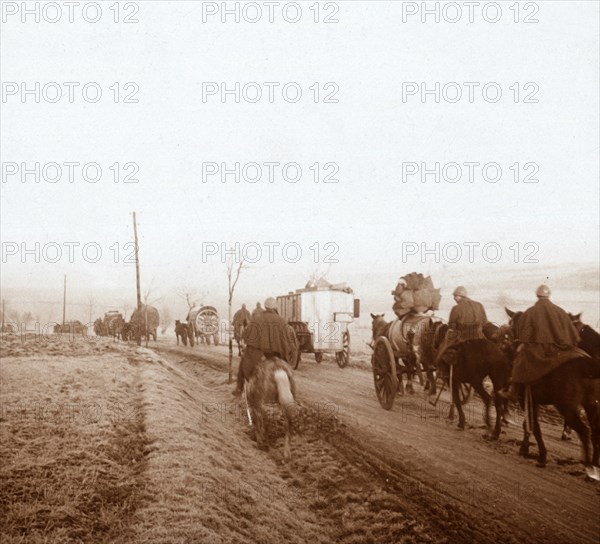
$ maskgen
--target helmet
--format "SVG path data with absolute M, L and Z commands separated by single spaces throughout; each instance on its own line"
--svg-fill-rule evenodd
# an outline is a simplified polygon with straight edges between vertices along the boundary
M 270 297 L 265 300 L 264 307 L 267 309 L 277 309 L 277 303 L 275 298 L 271 297 Z
M 466 287 L 460 286 L 456 288 L 453 293 L 453 296 L 458 296 L 465 297 L 467 296 L 467 292 L 465 288 Z
M 551 294 L 551 292 L 548 286 L 543 284 L 537 288 L 536 292 L 536 296 L 539 298 L 549 298 Z

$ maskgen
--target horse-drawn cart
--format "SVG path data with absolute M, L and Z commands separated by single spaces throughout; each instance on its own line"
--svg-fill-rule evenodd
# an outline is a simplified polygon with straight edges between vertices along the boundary
M 404 394 L 402 375 L 407 374 L 407 391 L 413 392 L 412 383 L 414 376 L 418 377 L 419 382 L 422 386 L 426 384 L 430 393 L 439 388 L 439 393 L 432 405 L 436 404 L 442 391 L 451 381 L 451 375 L 443 375 L 438 371 L 434 377 L 435 354 L 436 352 L 434 335 L 437 328 L 432 316 L 425 314 L 407 315 L 390 323 L 386 323 L 381 316 L 374 316 L 374 331 L 373 352 L 371 360 L 376 394 L 381 405 L 385 410 L 390 410 L 398 393 Z M 472 391 L 471 385 L 461 383 L 459 389 L 460 404 L 464 405 L 469 401 Z
M 355 318 L 359 317 L 360 301 L 355 298 L 351 289 L 343 285 L 335 286 L 322 281 L 320 286 L 310 285 L 293 293 L 277 297 L 277 304 L 280 315 L 285 318 L 295 331 L 299 346 L 298 356 L 293 366 L 297 368 L 301 359 L 301 353 L 314 353 L 316 362 L 320 363 L 325 353 L 335 354 L 336 362 L 341 369 L 348 365 L 350 357 L 350 334 L 348 330 L 348 325 Z
M 211 339 L 215 346 L 219 344 L 219 317 L 217 309 L 212 306 L 200 306 L 202 307 L 192 308 L 187 316 L 187 320 L 193 330 L 193 334 L 198 343 L 205 343 L 210 346 Z

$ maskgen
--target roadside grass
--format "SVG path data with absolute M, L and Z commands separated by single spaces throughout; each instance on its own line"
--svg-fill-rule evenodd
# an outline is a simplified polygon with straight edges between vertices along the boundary
M 36 355 L 39 345 L 28 351 L 35 355 L 3 358 L 0 368 L 0 388 L 2 408 L 0 427 L 0 532 L 2 543 L 23 542 L 126 542 L 131 540 L 130 518 L 143 496 L 145 431 L 142 411 L 137 408 L 137 369 L 116 353 L 67 357 L 56 354 L 52 358 Z M 87 345 L 73 350 L 88 353 L 91 347 Z

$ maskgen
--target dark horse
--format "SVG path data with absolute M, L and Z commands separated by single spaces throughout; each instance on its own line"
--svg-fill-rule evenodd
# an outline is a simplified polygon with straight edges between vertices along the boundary
M 578 346 L 580 348 L 587 352 L 592 358 L 600 359 L 600 334 L 588 325 L 583 323 L 581 320 L 581 313 L 574 315 L 569 312 L 569 316 L 579 333 L 581 340 Z M 562 441 L 570 440 L 571 430 L 565 422 L 561 438 Z
M 524 408 L 526 390 L 528 386 L 531 393 L 531 403 L 532 429 L 539 449 L 538 466 L 542 467 L 547 464 L 547 451 L 542 438 L 538 415 L 540 405 L 554 405 L 564 418 L 566 424 L 577 432 L 582 445 L 584 463 L 589 475 L 593 474 L 589 470 L 599 466 L 600 450 L 600 359 L 589 357 L 578 357 L 564 363 L 533 383 L 519 387 L 519 404 Z M 529 431 L 526 419 L 524 423 L 524 437 L 519 453 L 525 457 L 529 453 Z M 505 309 L 511 319 L 510 323 L 513 333 L 517 328 L 517 324 L 523 312 L 514 312 Z M 590 427 L 584 421 L 580 407 L 583 407 Z
M 484 423 L 491 428 L 490 407 L 493 399 L 483 386 L 483 381 L 488 376 L 492 382 L 494 393 L 494 403 L 496 410 L 496 420 L 492 438 L 497 439 L 500 435 L 502 419 L 505 409 L 505 402 L 497 392 L 507 386 L 510 377 L 511 367 L 509 359 L 496 343 L 486 338 L 464 341 L 448 348 L 440 365 L 447 375 L 449 375 L 449 365 L 452 365 L 452 378 L 451 382 L 452 400 L 459 414 L 458 428 L 465 429 L 465 417 L 460 400 L 459 390 L 461 383 L 471 384 L 482 400 L 485 406 Z M 438 348 L 448 329 L 448 325 L 444 324 L 439 327 L 438 332 L 435 336 L 434 352 Z
M 179 345 L 180 337 L 184 346 L 187 346 L 188 332 L 188 325 L 185 323 L 183 323 L 179 320 L 175 320 L 175 332 L 177 340 L 177 345 Z
M 582 323 L 581 318 L 581 313 L 576 315 L 568 314 L 579 333 L 581 340 L 578 346 L 589 354 L 592 358 L 600 358 L 600 334 L 587 324 Z

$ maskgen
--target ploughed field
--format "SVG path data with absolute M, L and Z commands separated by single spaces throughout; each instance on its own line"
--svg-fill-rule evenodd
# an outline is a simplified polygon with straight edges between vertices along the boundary
M 227 383 L 228 357 L 224 347 L 177 347 L 171 339 L 149 344 L 152 350 L 104 339 L 77 339 L 4 337 L 1 344 L 0 387 L 0 537 L 2 542 L 187 542 L 220 543 L 340 542 L 345 543 L 599 542 L 600 536 L 600 484 L 586 480 L 581 464 L 578 439 L 561 443 L 561 419 L 547 416 L 542 426 L 549 453 L 549 467 L 537 469 L 534 460 L 517 456 L 521 423 L 505 428 L 498 442 L 487 440 L 478 398 L 466 407 L 469 429 L 460 432 L 446 418 L 449 399 L 445 392 L 438 407 L 432 408 L 416 384 L 416 395 L 399 397 L 391 411 L 383 411 L 376 398 L 367 355 L 358 356 L 350 367 L 340 370 L 331 357 L 319 365 L 307 354 L 295 374 L 301 403 L 300 433 L 292 439 L 292 461 L 282 462 L 282 428 L 277 408 L 272 411 L 272 450 L 260 452 L 251 438 L 243 404 L 231 397 L 232 384 Z

